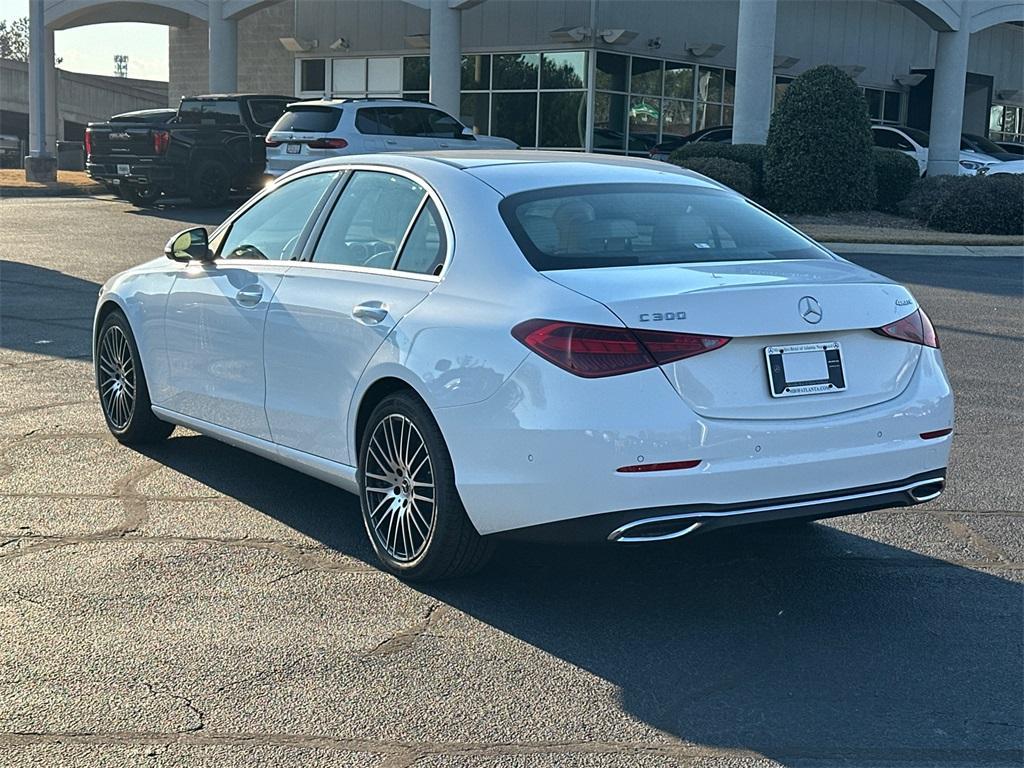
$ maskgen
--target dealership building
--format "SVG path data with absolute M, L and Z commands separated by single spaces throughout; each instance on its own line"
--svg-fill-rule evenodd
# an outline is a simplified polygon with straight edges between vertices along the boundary
M 458 116 L 479 133 L 505 136 L 528 148 L 640 153 L 661 137 L 685 135 L 714 125 L 733 125 L 735 142 L 764 142 L 773 106 L 790 81 L 806 69 L 825 63 L 842 68 L 864 89 L 872 120 L 932 131 L 931 171 L 955 173 L 960 130 L 1008 140 L 1024 141 L 1024 2 L 996 0 L 338 0 L 141 0 L 122 4 L 101 0 L 41 0 L 48 36 L 56 29 L 102 21 L 150 21 L 169 25 L 169 94 L 173 103 L 180 95 L 232 91 L 282 93 L 304 98 L 398 97 L 431 101 Z

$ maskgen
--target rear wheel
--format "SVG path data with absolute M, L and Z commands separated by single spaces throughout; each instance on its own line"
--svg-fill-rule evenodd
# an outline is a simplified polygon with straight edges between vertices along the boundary
M 361 440 L 358 477 L 362 512 L 365 526 L 375 552 L 387 570 L 405 579 L 423 581 L 457 577 L 475 572 L 485 565 L 493 549 L 492 542 L 478 534 L 467 516 L 455 486 L 452 462 L 439 428 L 425 405 L 411 393 L 397 393 L 384 399 L 372 412 Z
M 129 184 L 131 185 L 123 185 L 123 190 L 124 196 L 128 201 L 137 206 L 145 206 L 150 205 L 156 201 L 161 195 L 161 189 L 151 185 Z
M 200 163 L 192 174 L 190 189 L 190 200 L 198 207 L 213 207 L 221 205 L 226 201 L 230 192 L 230 174 L 227 167 L 218 160 L 205 160 Z
M 145 376 L 136 344 L 127 319 L 120 311 L 114 311 L 105 318 L 98 334 L 95 358 L 96 378 L 102 409 L 108 428 L 117 440 L 126 444 L 138 444 L 158 441 L 168 438 L 175 426 L 157 419 L 152 410 Z

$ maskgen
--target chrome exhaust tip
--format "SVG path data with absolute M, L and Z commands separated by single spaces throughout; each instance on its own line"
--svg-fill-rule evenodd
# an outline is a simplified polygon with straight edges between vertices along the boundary
M 945 479 L 934 479 L 915 485 L 908 489 L 907 493 L 915 503 L 921 503 L 933 500 L 942 494 L 945 486 Z
M 694 521 L 680 518 L 673 521 L 671 525 L 667 525 L 665 522 L 635 523 L 628 524 L 617 529 L 608 536 L 609 541 L 619 543 L 645 543 L 671 540 L 681 538 L 696 531 L 703 526 L 703 521 Z M 647 533 L 643 532 L 646 527 Z

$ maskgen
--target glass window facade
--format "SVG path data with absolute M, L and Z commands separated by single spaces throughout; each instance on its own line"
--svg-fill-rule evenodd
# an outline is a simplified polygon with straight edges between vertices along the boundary
M 597 52 L 595 64 L 594 150 L 600 152 L 643 154 L 664 139 L 685 136 L 697 130 L 732 123 L 736 73 L 722 68 L 606 52 Z
M 989 138 L 996 141 L 1024 143 L 1024 107 L 1008 104 L 994 104 L 990 109 L 989 132 Z
M 903 100 L 903 93 L 898 91 L 869 88 L 862 88 L 868 107 L 869 116 L 873 124 L 901 124 L 902 120 Z

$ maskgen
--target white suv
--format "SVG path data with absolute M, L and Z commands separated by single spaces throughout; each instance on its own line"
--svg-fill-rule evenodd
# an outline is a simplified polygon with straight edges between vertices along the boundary
M 399 151 L 423 151 L 453 149 L 517 149 L 517 145 L 510 140 L 498 137 L 478 135 L 449 114 L 428 103 L 390 99 L 322 99 L 292 103 L 266 136 L 267 174 L 274 177 L 305 163 L 333 156 Z

